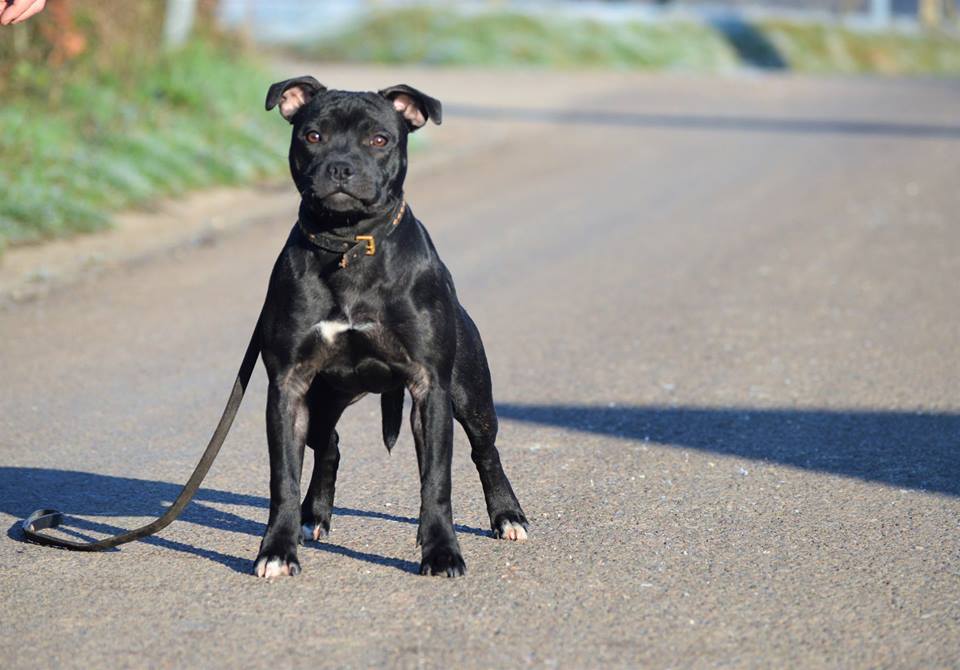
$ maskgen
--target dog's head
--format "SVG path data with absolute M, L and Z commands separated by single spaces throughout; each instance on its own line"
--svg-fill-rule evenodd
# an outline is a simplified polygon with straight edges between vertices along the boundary
M 280 114 L 293 125 L 289 159 L 292 176 L 305 204 L 310 208 L 345 214 L 378 213 L 390 207 L 401 197 L 407 164 L 407 136 L 431 120 L 438 125 L 441 121 L 442 109 L 439 101 L 409 86 L 397 85 L 375 92 L 352 92 L 327 89 L 313 77 L 305 76 L 274 83 L 269 89 L 266 99 L 266 110 L 279 106 Z

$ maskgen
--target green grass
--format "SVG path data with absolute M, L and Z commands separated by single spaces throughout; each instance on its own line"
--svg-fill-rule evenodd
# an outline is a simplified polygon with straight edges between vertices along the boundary
M 909 35 L 894 33 L 866 33 L 819 25 L 798 25 L 785 22 L 765 21 L 758 26 L 784 58 L 793 70 L 811 73 L 823 73 L 909 75 L 955 75 L 960 73 L 960 39 L 943 33 Z
M 284 170 L 287 125 L 263 111 L 262 100 L 271 78 L 236 51 L 199 42 L 179 52 L 138 64 L 127 64 L 122 78 L 106 68 L 82 67 L 57 83 L 57 72 L 22 61 L 13 66 L 12 79 L 25 83 L 0 108 L 0 248 L 108 227 L 112 212 L 203 186 L 240 183 Z
M 582 19 L 544 18 L 508 12 L 485 12 L 469 16 L 455 11 L 420 8 L 379 12 L 339 34 L 302 48 L 308 55 L 329 60 L 394 64 L 405 63 L 507 67 L 520 65 L 559 68 L 596 68 L 727 71 L 743 65 L 736 49 L 721 32 L 705 24 L 677 22 L 611 24 Z M 960 39 L 946 34 L 863 33 L 832 26 L 765 21 L 745 27 L 765 44 L 772 45 L 789 70 L 817 73 L 960 74 Z
M 441 65 L 469 65 L 503 67 L 522 65 L 566 68 L 583 67 L 631 68 L 723 69 L 735 66 L 735 52 L 708 27 L 689 23 L 658 25 L 632 23 L 613 25 L 584 20 L 549 20 L 508 12 L 483 13 L 469 16 L 450 11 L 414 8 L 372 14 L 369 18 L 335 36 L 303 48 L 311 56 L 329 60 L 383 63 L 419 63 Z

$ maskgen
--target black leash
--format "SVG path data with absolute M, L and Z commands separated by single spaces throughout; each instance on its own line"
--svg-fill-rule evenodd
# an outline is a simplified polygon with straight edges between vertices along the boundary
M 260 353 L 259 331 L 261 326 L 258 322 L 247 349 L 230 396 L 218 425 L 198 464 L 171 507 L 159 518 L 142 527 L 94 542 L 83 543 L 46 536 L 36 531 L 55 528 L 60 525 L 64 518 L 61 512 L 51 509 L 40 509 L 32 513 L 21 525 L 26 539 L 37 544 L 77 551 L 100 551 L 149 536 L 163 529 L 176 519 L 195 494 L 214 461 L 229 431 L 240 405 Z

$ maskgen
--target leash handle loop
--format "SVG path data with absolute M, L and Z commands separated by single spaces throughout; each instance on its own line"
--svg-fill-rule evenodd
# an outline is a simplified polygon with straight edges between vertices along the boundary
M 49 546 L 75 551 L 102 551 L 155 534 L 173 522 L 192 499 L 212 465 L 228 433 L 238 410 L 260 353 L 260 321 L 253 333 L 228 401 L 216 429 L 192 474 L 172 505 L 163 515 L 145 526 L 94 542 L 79 542 L 52 537 L 38 532 L 47 529 L 54 529 L 62 523 L 64 515 L 57 510 L 46 508 L 36 510 L 20 524 L 26 540 L 40 545 Z

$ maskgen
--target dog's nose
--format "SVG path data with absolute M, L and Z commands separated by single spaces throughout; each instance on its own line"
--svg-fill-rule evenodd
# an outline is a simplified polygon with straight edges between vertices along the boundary
M 354 172 L 353 167 L 349 164 L 345 162 L 333 162 L 328 165 L 327 170 L 327 174 L 332 180 L 340 182 L 346 182 L 353 176 Z

